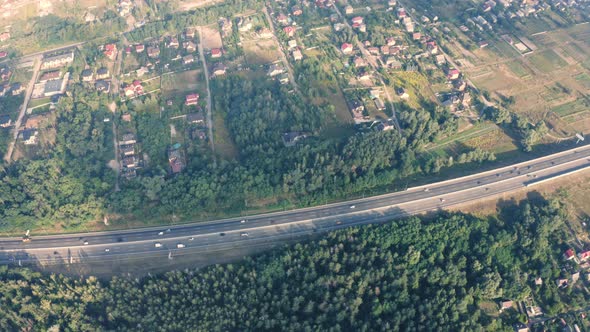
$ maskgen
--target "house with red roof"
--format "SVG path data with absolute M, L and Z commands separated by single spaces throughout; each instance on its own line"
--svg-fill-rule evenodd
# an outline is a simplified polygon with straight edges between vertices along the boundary
M 136 45 L 135 46 L 135 51 L 136 53 L 140 53 L 144 51 L 145 49 L 145 45 L 143 44 L 138 44 Z
M 284 25 L 288 24 L 288 17 L 284 14 L 280 13 L 277 17 L 277 22 L 280 24 Z
M 590 259 L 590 250 L 586 250 L 578 254 L 578 257 L 581 262 L 583 262 L 589 259 Z
M 355 17 L 354 16 L 351 20 L 352 23 L 355 24 L 362 24 L 364 20 L 363 17 L 359 16 Z
M 299 16 L 303 14 L 302 9 L 298 6 L 293 6 L 292 9 L 292 15 L 295 16 Z
M 564 256 L 566 260 L 570 260 L 574 258 L 575 257 L 575 253 L 573 249 L 571 248 L 570 248 L 565 251 Z
M 117 48 L 116 44 L 106 44 L 104 47 L 104 52 L 105 56 L 111 59 L 114 59 L 117 53 Z
M 343 43 L 341 46 L 341 50 L 343 54 L 351 54 L 353 50 L 353 45 L 349 43 Z
M 449 69 L 447 73 L 447 79 L 452 80 L 458 79 L 460 75 L 460 71 L 458 69 L 452 68 L 453 69 Z
M 128 45 L 125 49 L 125 53 L 128 54 L 130 54 L 132 52 L 132 48 L 129 46 Z
M 220 58 L 222 55 L 222 50 L 218 48 L 215 48 L 211 49 L 211 57 L 214 58 Z
M 283 28 L 283 30 L 288 37 L 293 37 L 295 33 L 296 30 L 295 27 L 291 26 L 287 26 Z
M 9 32 L 4 32 L 0 34 L 0 42 L 3 42 L 7 40 L 11 37 Z
M 438 46 L 436 42 L 437 41 L 430 41 L 426 43 L 426 44 L 428 51 L 432 54 L 437 54 L 438 52 Z
M 199 94 L 195 94 L 197 93 L 193 94 L 186 95 L 185 100 L 185 104 L 186 106 L 197 105 L 199 100 Z
M 8 53 L 4 51 L 0 51 L 0 58 L 4 58 L 8 56 Z

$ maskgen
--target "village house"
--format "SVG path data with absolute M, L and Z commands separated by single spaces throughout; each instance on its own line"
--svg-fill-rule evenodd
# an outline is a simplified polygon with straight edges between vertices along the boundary
M 287 73 L 284 72 L 278 76 L 278 81 L 282 84 L 288 84 L 289 82 L 289 77 Z
M 74 58 L 74 52 L 72 51 L 67 53 L 50 56 L 48 56 L 44 58 L 41 66 L 41 70 L 44 70 L 64 66 L 73 62 Z
M 257 38 L 262 39 L 268 39 L 273 37 L 273 34 L 270 29 L 266 28 L 260 28 L 262 29 L 258 30 L 256 34 Z
M 185 37 L 191 39 L 195 37 L 195 29 L 191 28 L 187 28 L 184 33 Z
M 446 59 L 444 55 L 442 54 L 436 56 L 435 61 L 437 65 L 441 65 L 445 63 L 446 63 Z
M 185 165 L 183 159 L 184 159 L 180 150 L 178 149 L 170 149 L 168 152 L 169 166 L 170 164 L 171 172 L 174 174 L 181 172 L 184 169 Z
M 185 64 L 185 65 L 193 63 L 195 60 L 194 56 L 192 54 L 188 54 L 190 55 L 187 55 L 182 58 L 183 60 L 183 64 Z
M 97 70 L 96 75 L 96 79 L 102 80 L 100 79 L 105 79 L 109 78 L 110 73 L 109 72 L 108 68 L 104 67 L 101 67 Z
M 135 153 L 135 149 L 133 144 L 129 144 L 131 145 L 124 145 L 119 147 L 119 150 L 122 155 L 126 157 L 129 156 L 133 156 Z
M 219 63 L 215 63 L 212 70 L 212 76 L 215 77 L 225 75 L 226 71 L 226 67 L 223 63 L 217 62 Z
M 136 44 L 135 47 L 135 51 L 136 53 L 140 53 L 144 52 L 145 48 L 145 45 L 143 44 Z
M 385 105 L 383 101 L 379 98 L 374 98 L 373 100 L 376 108 L 380 111 L 385 110 Z
M 281 13 L 277 16 L 277 22 L 282 25 L 287 25 L 288 23 L 288 18 L 285 14 Z
M 458 79 L 460 75 L 460 71 L 459 70 L 454 68 L 450 68 L 447 73 L 447 79 L 452 80 Z
M 44 83 L 51 80 L 56 80 L 60 78 L 61 76 L 61 72 L 57 70 L 55 71 L 51 71 L 43 73 L 39 79 L 39 83 Z
M 197 128 L 193 128 L 190 133 L 192 139 L 206 140 L 206 135 L 205 131 Z
M 183 43 L 183 47 L 184 47 L 186 51 L 191 53 L 196 51 L 197 47 L 197 46 L 194 42 L 190 41 L 187 41 Z
M 25 86 L 18 82 L 14 82 L 10 87 L 10 90 L 13 96 L 15 96 L 25 91 Z
M 44 97 L 48 97 L 64 93 L 66 88 L 68 79 L 69 77 L 69 73 L 66 73 L 62 79 L 54 80 L 49 81 L 45 83 L 44 90 Z
M 283 28 L 283 32 L 289 37 L 293 37 L 295 35 L 295 31 L 296 31 L 295 27 L 291 26 L 287 26 Z
M 237 19 L 238 32 L 247 32 L 251 30 L 253 26 L 252 21 L 251 23 L 251 18 L 243 18 L 241 17 Z M 232 30 L 228 30 L 228 34 L 230 31 Z
M 341 46 L 341 52 L 346 55 L 348 55 L 352 53 L 353 49 L 353 45 L 349 43 L 343 43 Z
M 149 46 L 147 49 L 147 53 L 148 57 L 153 58 L 158 58 L 160 54 L 160 51 L 158 47 Z
M 570 260 L 574 258 L 575 258 L 575 253 L 573 249 L 571 247 L 564 252 L 564 256 L 566 260 Z
M 24 145 L 36 145 L 38 142 L 38 130 L 34 128 L 29 128 L 20 131 L 20 135 L 19 135 Z
M 363 17 L 359 16 L 356 16 L 351 19 L 352 24 L 360 24 L 364 23 L 364 21 Z
M 352 14 L 354 11 L 353 7 L 350 5 L 346 5 L 344 9 L 346 15 Z
M 169 48 L 173 48 L 177 49 L 179 46 L 179 42 L 177 37 L 170 37 L 169 42 L 168 40 L 167 47 Z
M 218 48 L 214 48 L 212 49 L 211 50 L 211 58 L 220 58 L 222 55 L 222 50 Z
M 12 125 L 12 121 L 9 115 L 0 115 L 0 127 L 3 128 L 7 128 L 11 126 Z
M 355 68 L 359 68 L 367 66 L 367 62 L 361 57 L 358 57 L 358 56 L 354 58 L 353 63 Z
M 409 97 L 409 95 L 405 89 L 401 87 L 397 88 L 396 89 L 396 94 L 402 99 L 408 99 Z
M 3 42 L 8 40 L 9 38 L 10 40 L 10 33 L 8 32 L 3 32 L 1 33 L 0 34 L 0 42 Z
M 509 300 L 505 300 L 500 302 L 500 312 L 504 311 L 504 310 L 512 308 L 514 304 L 513 301 Z
M 97 80 L 95 83 L 95 88 L 98 92 L 102 92 L 107 93 L 110 91 L 110 82 L 102 80 Z
M 367 50 L 370 54 L 375 55 L 379 55 L 380 53 L 380 51 L 378 47 L 368 47 Z
M 356 113 L 361 113 L 363 112 L 365 108 L 364 106 L 360 101 L 355 99 L 356 100 L 351 101 L 349 105 L 351 112 Z
M 120 140 L 119 141 L 119 146 L 135 144 L 137 143 L 135 135 L 132 133 L 127 133 L 122 135 Z
M 188 123 L 199 124 L 200 124 L 204 123 L 205 119 L 204 115 L 200 112 L 196 113 L 191 113 L 187 114 L 186 119 Z
M 387 131 L 395 129 L 394 123 L 392 119 L 388 119 L 388 120 L 384 122 L 382 121 L 374 122 L 373 124 L 377 123 L 374 128 L 377 131 Z
M 129 155 L 131 156 L 126 156 L 122 158 L 122 166 L 125 168 L 129 169 L 133 169 L 137 167 L 138 166 L 138 162 L 136 157 L 133 155 Z
M 129 46 L 127 47 L 125 47 L 125 53 L 127 54 L 131 54 L 132 50 L 133 49 Z
M 292 49 L 297 47 L 297 41 L 294 39 L 292 39 L 288 41 L 288 45 L 289 49 Z
M 436 42 L 437 41 L 430 41 L 426 43 L 427 49 L 430 53 L 434 55 L 438 53 L 438 46 Z
M 391 37 L 388 37 L 386 40 L 386 45 L 389 46 L 393 46 L 397 43 L 396 42 L 395 38 Z
M 299 49 L 295 49 L 292 54 L 293 56 L 294 61 L 298 61 L 303 59 L 303 57 L 302 53 Z
M 459 79 L 454 81 L 453 86 L 455 90 L 462 92 L 466 89 L 467 85 L 467 83 L 463 80 Z
M 578 259 L 581 261 L 579 262 L 584 262 L 590 259 L 590 250 L 586 250 L 587 251 L 580 252 L 578 255 Z
M 186 106 L 197 105 L 199 100 L 199 94 L 195 94 L 197 93 L 193 94 L 190 94 L 185 96 L 185 104 Z
M 110 43 L 111 44 L 107 44 L 104 46 L 104 50 L 103 52 L 106 57 L 112 60 L 114 60 L 117 54 L 117 48 L 116 44 Z
M 284 68 L 277 64 L 272 64 L 269 68 L 267 74 L 268 76 L 273 77 L 281 74 L 284 72 Z
M 9 54 L 5 51 L 0 51 L 0 59 L 3 58 L 7 57 L 8 55 Z
M 81 77 L 83 82 L 88 82 L 92 81 L 93 77 L 93 71 L 90 69 L 84 69 L 81 73 Z
M 304 133 L 300 132 L 287 132 L 282 135 L 282 139 L 285 146 L 288 147 L 294 146 L 297 142 L 307 137 Z
M 302 10 L 299 6 L 293 6 L 291 10 L 292 15 L 294 16 L 298 16 L 302 15 L 303 11 Z
M 137 80 L 135 80 L 130 84 L 126 85 L 124 88 L 124 93 L 125 97 L 133 97 L 137 95 L 141 95 L 144 94 L 143 87 L 141 84 L 141 81 Z

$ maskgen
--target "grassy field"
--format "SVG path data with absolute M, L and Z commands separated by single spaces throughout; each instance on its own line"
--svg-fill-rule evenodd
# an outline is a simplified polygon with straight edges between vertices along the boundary
M 556 113 L 562 117 L 566 117 L 583 111 L 588 110 L 588 102 L 584 99 L 577 99 L 577 100 L 567 103 L 558 106 L 553 108 L 552 111 Z
M 543 72 L 548 73 L 563 67 L 567 65 L 567 64 L 555 51 L 551 50 L 546 50 L 534 54 L 529 57 L 530 62 Z
M 587 89 L 590 89 L 590 75 L 587 73 L 583 73 L 576 75 L 574 78 L 583 86 Z
M 275 62 L 279 59 L 279 51 L 275 41 L 271 39 L 263 40 L 243 42 L 243 47 L 247 63 L 250 65 L 263 65 Z
M 175 93 L 197 91 L 204 93 L 206 92 L 206 83 L 202 74 L 202 70 L 198 69 L 196 70 L 192 70 L 165 75 L 161 76 L 161 88 L 164 93 Z
M 237 159 L 239 156 L 239 152 L 237 148 L 234 144 L 228 131 L 225 125 L 223 117 L 219 116 L 217 112 L 213 111 L 213 133 L 214 137 L 215 151 L 221 156 L 226 159 Z
M 507 63 L 507 65 L 514 74 L 521 78 L 530 77 L 531 73 L 528 68 L 526 68 L 519 60 L 515 60 Z

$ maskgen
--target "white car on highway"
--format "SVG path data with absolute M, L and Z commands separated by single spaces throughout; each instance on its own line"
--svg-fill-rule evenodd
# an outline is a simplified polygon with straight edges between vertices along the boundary
M 185 248 L 185 245 L 181 243 L 178 243 L 177 246 L 177 248 Z
M 162 244 L 158 242 L 156 242 L 155 245 L 156 248 L 158 248 L 162 247 Z

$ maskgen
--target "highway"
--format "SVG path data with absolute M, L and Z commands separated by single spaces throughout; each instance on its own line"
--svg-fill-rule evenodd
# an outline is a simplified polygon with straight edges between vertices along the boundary
M 245 217 L 179 225 L 93 233 L 38 236 L 31 234 L 32 241 L 24 243 L 21 238 L 0 238 L 0 263 L 36 261 L 47 262 L 58 260 L 74 262 L 97 260 L 113 260 L 128 257 L 150 258 L 178 254 L 194 254 L 293 239 L 300 236 L 363 224 L 385 222 L 393 219 L 441 209 L 475 201 L 528 187 L 559 177 L 590 168 L 590 144 L 526 162 L 459 178 L 412 188 L 400 192 L 314 207 Z

